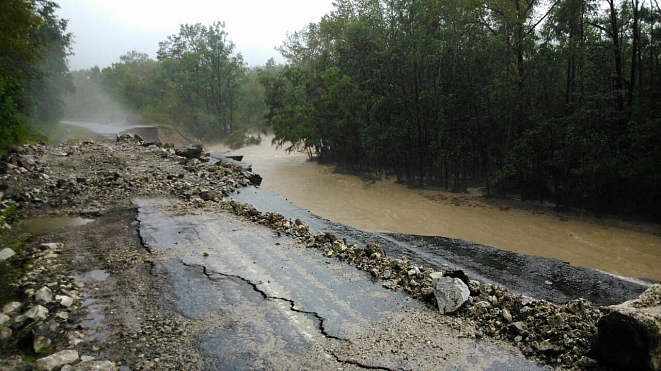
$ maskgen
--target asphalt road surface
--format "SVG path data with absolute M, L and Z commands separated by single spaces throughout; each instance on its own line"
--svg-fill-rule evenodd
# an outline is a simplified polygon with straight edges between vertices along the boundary
M 137 199 L 140 238 L 153 255 L 153 274 L 166 277 L 175 299 L 173 304 L 184 316 L 198 320 L 197 340 L 209 370 L 297 369 L 470 370 L 544 370 L 541 366 L 524 358 L 519 351 L 506 343 L 470 338 L 471 325 L 451 316 L 442 316 L 435 310 L 425 307 L 403 294 L 390 291 L 370 279 L 368 274 L 336 260 L 325 258 L 319 251 L 295 244 L 289 237 L 278 237 L 270 229 L 238 220 L 230 215 L 201 211 L 194 213 L 178 212 L 174 201 L 163 199 Z

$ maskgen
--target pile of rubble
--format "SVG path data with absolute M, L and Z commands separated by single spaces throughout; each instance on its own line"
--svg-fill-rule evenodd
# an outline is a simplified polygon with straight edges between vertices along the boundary
M 119 135 L 115 144 L 90 141 L 52 146 L 40 144 L 13 147 L 3 156 L 0 167 L 0 216 L 11 210 L 21 218 L 42 214 L 61 215 L 100 216 L 113 207 L 129 207 L 131 198 L 138 196 L 172 196 L 189 201 L 192 206 L 209 201 L 219 201 L 238 189 L 260 179 L 254 174 L 234 164 L 209 162 L 200 146 L 176 149 L 170 145 L 158 143 L 146 143 L 137 135 Z M 108 361 L 97 361 L 89 356 L 79 357 L 75 347 L 85 339 L 84 332 L 76 324 L 75 318 L 81 318 L 80 307 L 84 299 L 82 291 L 84 283 L 67 274 L 60 259 L 63 244 L 57 243 L 45 243 L 31 246 L 29 242 L 23 250 L 16 252 L 10 247 L 0 249 L 0 264 L 11 264 L 20 268 L 21 274 L 15 281 L 5 283 L 12 286 L 18 294 L 17 300 L 0 304 L 0 342 L 6 350 L 13 349 L 36 358 L 36 363 L 25 362 L 18 356 L 0 361 L 0 369 L 19 370 L 26 369 L 47 370 L 117 370 L 117 365 Z M 0 225 L 4 229 L 12 229 L 3 218 Z
M 65 276 L 57 269 L 60 265 L 58 258 L 63 247 L 62 243 L 44 243 L 21 253 L 28 262 L 26 270 L 14 285 L 22 290 L 24 300 L 0 303 L 2 310 L 0 317 L 0 341 L 13 337 L 19 340 L 17 346 L 26 354 L 34 354 L 39 357 L 34 364 L 34 369 L 50 371 L 56 369 L 76 371 L 95 370 L 113 371 L 118 369 L 114 363 L 89 356 L 80 356 L 74 348 L 84 340 L 84 334 L 71 324 L 69 318 L 77 314 L 83 300 L 81 289 L 86 285 L 70 276 Z M 2 369 L 30 369 L 32 365 L 18 357 L 0 361 Z M 43 357 L 55 349 L 68 349 Z
M 508 340 L 516 344 L 525 355 L 543 362 L 574 369 L 583 369 L 596 365 L 591 349 L 591 342 L 595 335 L 597 322 L 602 315 L 601 310 L 594 308 L 587 300 L 579 300 L 563 305 L 558 305 L 513 294 L 501 286 L 470 280 L 461 271 L 437 272 L 431 267 L 416 266 L 406 260 L 389 258 L 381 246 L 371 243 L 362 247 L 328 233 L 314 235 L 300 218 L 292 222 L 279 213 L 261 213 L 251 205 L 229 200 L 222 206 L 238 215 L 292 237 L 298 242 L 310 248 L 321 250 L 326 257 L 334 257 L 370 274 L 375 278 L 383 281 L 383 286 L 394 291 L 403 290 L 415 298 L 437 306 L 445 313 L 451 313 L 474 322 L 477 329 L 472 336 L 478 338 L 485 336 Z M 438 300 L 450 291 L 459 292 L 440 304 Z M 440 290 L 439 285 L 447 286 Z
M 215 163 L 206 158 L 200 146 L 176 149 L 170 145 L 158 143 L 146 143 L 137 135 L 124 134 L 117 137 L 117 143 L 108 143 L 89 141 L 72 144 L 63 144 L 53 147 L 41 144 L 12 147 L 3 159 L 0 171 L 6 174 L 0 178 L 0 205 L 3 209 L 12 205 L 19 205 L 24 213 L 40 209 L 67 207 L 70 212 L 78 212 L 84 215 L 91 215 L 118 202 L 126 202 L 133 197 L 143 195 L 170 195 L 187 200 L 218 201 L 240 188 L 260 180 L 255 174 L 230 163 Z M 71 161 L 72 157 L 83 158 Z M 54 171 L 55 168 L 68 171 Z

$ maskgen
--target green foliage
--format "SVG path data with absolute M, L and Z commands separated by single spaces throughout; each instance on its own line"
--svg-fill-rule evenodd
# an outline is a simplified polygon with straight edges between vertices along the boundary
M 237 133 L 246 133 L 246 128 L 263 128 L 265 107 L 263 96 L 265 91 L 257 82 L 257 70 L 248 69 L 220 21 L 207 26 L 199 24 L 181 26 L 178 34 L 171 35 L 159 45 L 157 60 L 151 60 L 147 54 L 133 51 L 121 56 L 119 62 L 102 70 L 76 71 L 74 75 L 76 86 L 81 93 L 69 100 L 68 117 L 86 119 L 127 121 L 171 126 L 183 130 L 196 137 L 216 140 L 236 132 L 234 140 L 242 136 Z
M 643 2 L 607 1 L 603 8 L 594 0 L 525 1 L 344 0 L 335 2 L 335 11 L 288 37 L 279 49 L 289 64 L 261 72 L 259 80 L 264 87 L 269 112 L 266 117 L 274 133 L 276 144 L 290 148 L 306 148 L 310 154 L 357 169 L 396 174 L 398 179 L 419 185 L 435 183 L 460 192 L 470 184 L 484 184 L 488 195 L 519 190 L 522 199 L 553 201 L 559 206 L 580 206 L 597 211 L 646 212 L 660 216 L 661 163 L 657 148 L 651 147 L 661 139 L 658 119 L 661 107 L 661 9 Z
M 37 125 L 48 125 L 57 122 L 61 116 L 62 96 L 70 90 L 67 62 L 72 36 L 66 32 L 66 21 L 60 19 L 55 15 L 56 3 L 45 0 L 3 0 L 0 5 L 0 151 L 11 145 L 31 140 L 34 136 L 28 124 Z

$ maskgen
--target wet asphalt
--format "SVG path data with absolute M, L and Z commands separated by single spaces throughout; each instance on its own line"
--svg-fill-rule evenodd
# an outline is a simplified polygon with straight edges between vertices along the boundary
M 230 215 L 207 212 L 180 213 L 171 209 L 173 201 L 164 199 L 137 199 L 133 202 L 138 208 L 139 233 L 143 244 L 152 252 L 154 268 L 151 272 L 169 282 L 175 308 L 185 316 L 198 321 L 198 347 L 205 357 L 207 370 L 300 369 L 371 369 L 394 370 L 418 369 L 453 370 L 541 370 L 545 369 L 526 358 L 510 345 L 477 340 L 462 336 L 444 325 L 438 327 L 429 325 L 430 320 L 450 321 L 404 294 L 385 289 L 365 272 L 322 255 L 320 251 L 296 245 L 289 237 L 278 236 L 268 228 L 240 221 Z M 393 331 L 392 326 L 403 326 L 404 330 Z
M 368 242 L 375 242 L 383 245 L 388 256 L 395 258 L 405 258 L 421 266 L 430 266 L 439 270 L 449 270 L 462 269 L 471 279 L 503 285 L 511 292 L 560 304 L 583 297 L 598 306 L 614 305 L 635 298 L 652 284 L 647 281 L 616 276 L 596 269 L 573 266 L 566 262 L 551 258 L 520 254 L 462 240 L 432 236 L 422 236 L 388 233 L 369 233 L 319 217 L 290 203 L 282 196 L 261 188 L 251 187 L 231 196 L 238 201 L 252 204 L 261 212 L 279 212 L 289 219 L 299 218 L 308 224 L 313 232 L 328 232 L 353 243 L 364 245 Z

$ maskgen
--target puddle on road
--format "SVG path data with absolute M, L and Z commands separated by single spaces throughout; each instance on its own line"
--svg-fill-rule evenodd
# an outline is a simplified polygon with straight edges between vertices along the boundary
M 87 284 L 94 284 L 98 282 L 103 282 L 111 275 L 104 270 L 92 270 L 79 275 L 72 275 L 76 281 L 81 281 Z
M 80 217 L 63 216 L 61 217 L 40 217 L 26 220 L 22 222 L 20 227 L 24 232 L 38 235 L 56 232 L 69 228 L 81 226 L 85 225 L 94 221 L 94 219 L 88 219 Z

